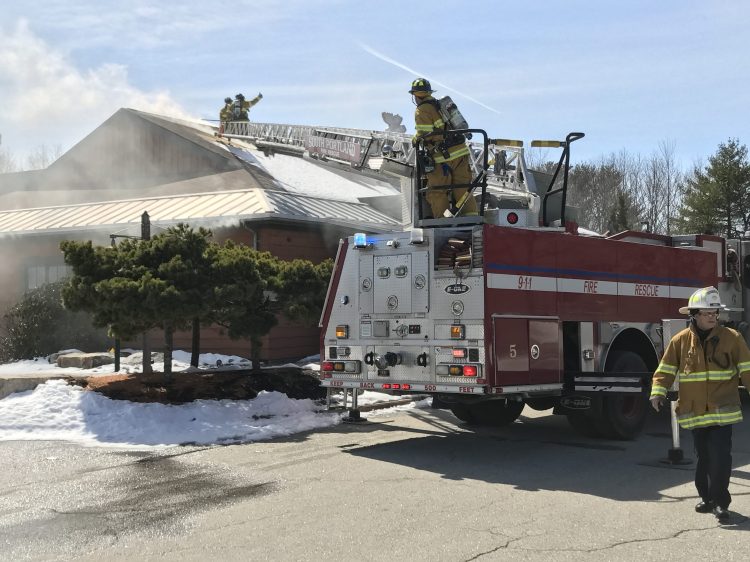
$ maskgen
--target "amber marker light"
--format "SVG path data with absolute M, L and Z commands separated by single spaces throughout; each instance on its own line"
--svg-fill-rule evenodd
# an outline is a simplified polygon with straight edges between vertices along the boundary
M 450 335 L 451 339 L 464 339 L 465 335 L 465 326 L 461 324 L 457 324 L 455 325 L 451 325 L 450 330 Z

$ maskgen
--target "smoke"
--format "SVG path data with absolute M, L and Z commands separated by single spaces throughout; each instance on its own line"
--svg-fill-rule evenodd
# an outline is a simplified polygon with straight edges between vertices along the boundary
M 482 107 L 499 115 L 503 115 L 500 111 L 480 101 L 475 98 L 431 77 L 426 75 L 403 64 L 379 52 L 363 43 L 358 44 L 363 50 L 381 60 L 408 72 L 415 76 L 420 76 L 428 79 L 433 84 L 455 93 L 464 98 Z
M 127 107 L 183 119 L 194 119 L 172 99 L 168 91 L 143 92 L 129 82 L 127 67 L 110 63 L 83 70 L 77 68 L 65 54 L 58 51 L 33 33 L 25 20 L 21 20 L 10 30 L 0 28 L 0 100 L 0 131 L 4 147 L 14 152 L 28 152 L 40 145 L 60 145 L 68 149 L 120 108 Z

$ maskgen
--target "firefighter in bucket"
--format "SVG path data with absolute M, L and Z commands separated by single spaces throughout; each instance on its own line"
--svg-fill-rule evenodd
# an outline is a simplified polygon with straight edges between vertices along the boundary
M 470 152 L 463 134 L 451 134 L 448 124 L 444 122 L 439 110 L 439 102 L 430 95 L 434 92 L 429 81 L 423 78 L 413 80 L 410 91 L 416 106 L 415 115 L 416 133 L 411 141 L 416 147 L 422 139 L 426 154 L 424 159 L 428 164 L 424 166 L 427 188 L 425 197 L 431 208 L 433 218 L 440 218 L 447 216 L 461 215 L 470 216 L 478 214 L 476 201 L 469 191 L 467 186 L 473 181 L 469 158 Z M 444 188 L 440 187 L 456 185 L 463 187 Z

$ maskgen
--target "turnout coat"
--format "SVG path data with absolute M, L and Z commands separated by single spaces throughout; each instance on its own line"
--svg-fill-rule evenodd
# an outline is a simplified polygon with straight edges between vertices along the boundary
M 742 336 L 735 330 L 721 326 L 714 327 L 702 344 L 693 325 L 673 336 L 653 377 L 651 397 L 665 396 L 677 377 L 679 398 L 676 410 L 680 426 L 687 429 L 718 425 L 727 425 L 742 421 L 738 386 L 741 379 L 746 389 L 750 389 L 750 351 Z

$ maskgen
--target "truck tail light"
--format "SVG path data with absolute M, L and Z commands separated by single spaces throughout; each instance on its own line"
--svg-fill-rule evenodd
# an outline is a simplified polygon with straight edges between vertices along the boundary
M 349 335 L 349 329 L 348 325 L 338 325 L 335 332 L 336 334 L 336 338 L 341 339 L 347 339 Z
M 473 365 L 465 365 L 463 368 L 463 376 L 477 376 L 477 370 L 478 372 L 477 366 Z
M 517 223 L 519 219 L 519 218 L 518 214 L 514 212 L 509 212 L 511 213 L 508 213 L 506 218 L 508 223 L 512 225 Z
M 411 389 L 411 385 L 409 384 L 402 384 L 402 390 L 409 390 Z
M 361 362 L 357 360 L 358 361 L 347 361 L 343 362 L 344 368 L 345 373 L 361 373 Z
M 452 351 L 452 356 L 455 358 L 466 358 L 467 352 L 468 351 L 464 348 L 453 348 Z
M 348 373 L 360 373 L 361 371 L 361 362 L 359 361 L 347 361 L 343 364 L 345 364 L 345 371 Z
M 464 339 L 465 335 L 465 326 L 461 324 L 455 324 L 450 326 L 450 335 L 451 339 Z
M 481 374 L 481 367 L 477 365 L 442 364 L 436 366 L 436 375 L 449 376 L 457 376 L 476 377 Z
M 327 361 L 321 364 L 321 371 L 330 371 L 350 373 L 354 373 L 356 374 L 361 372 L 361 362 L 357 360 L 351 361 L 335 361 L 337 362 Z

